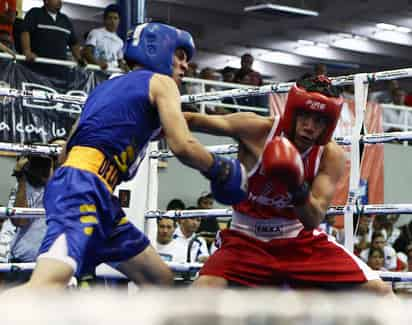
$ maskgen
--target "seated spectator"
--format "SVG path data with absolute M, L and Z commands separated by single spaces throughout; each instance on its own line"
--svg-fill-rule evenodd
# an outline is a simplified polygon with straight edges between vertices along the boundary
M 183 201 L 179 199 L 175 198 L 170 201 L 169 202 L 167 205 L 166 210 L 185 210 L 186 207 Z
M 380 103 L 391 103 L 393 100 L 393 90 L 399 88 L 399 84 L 398 80 L 387 80 L 389 81 L 385 81 L 385 89 L 380 91 L 375 91 L 370 94 L 370 101 L 374 101 Z
M 181 94 L 197 94 L 202 93 L 202 85 L 199 83 L 186 82 L 184 81 L 180 86 L 180 90 Z M 185 77 L 194 78 L 199 78 L 198 69 L 198 65 L 194 62 L 190 62 L 189 61 L 188 68 L 185 73 Z M 182 103 L 182 111 L 187 112 L 199 112 L 199 105 L 195 104 L 184 103 L 183 105 Z
M 220 79 L 220 74 L 214 69 L 209 67 L 205 67 L 207 68 L 202 69 L 199 76 L 201 79 L 206 80 L 219 81 Z M 230 113 L 230 111 L 222 107 L 215 104 L 204 104 L 205 106 L 205 112 L 208 114 L 226 114 Z M 207 92 L 214 92 L 220 90 L 219 87 L 212 85 L 205 85 L 204 91 Z M 214 101 L 219 103 L 222 101 L 218 100 L 220 101 Z
M 61 164 L 58 157 L 31 155 L 19 157 L 16 163 L 13 174 L 17 179 L 17 188 L 12 191 L 15 195 L 14 200 L 10 199 L 9 206 L 25 207 L 30 208 L 43 208 L 43 196 L 45 185 L 55 169 Z M 37 256 L 38 250 L 46 230 L 45 218 L 15 218 L 10 220 L 17 229 L 16 234 L 11 244 L 10 258 L 11 262 L 34 262 Z M 60 145 L 66 144 L 62 137 L 50 140 L 49 144 Z
M 397 267 L 397 257 L 396 252 L 391 246 L 387 245 L 386 241 L 383 234 L 378 232 L 374 232 L 372 238 L 371 247 L 362 251 L 360 254 L 360 256 L 366 263 L 368 260 L 369 253 L 371 249 L 376 248 L 383 250 L 384 254 L 384 266 L 386 270 L 394 271 Z
M 180 247 L 184 247 L 187 254 L 186 259 L 187 262 L 202 262 L 206 261 L 209 256 L 209 251 L 205 239 L 197 235 L 196 232 L 198 231 L 200 223 L 200 218 L 194 217 L 196 218 L 182 218 L 178 219 L 178 226 L 175 231 L 173 237 L 177 242 Z
M 164 261 L 182 262 L 186 262 L 186 252 L 178 248 L 178 242 L 173 240 L 173 235 L 176 228 L 176 223 L 175 219 L 165 217 L 157 219 L 157 236 L 155 246 L 156 250 Z
M 367 215 L 361 215 L 359 218 L 358 224 L 356 232 L 354 236 L 354 253 L 359 256 L 361 252 L 361 251 L 365 250 L 370 246 L 372 234 L 372 224 L 371 217 Z
M 382 114 L 383 124 L 389 124 L 389 123 L 402 125 L 405 124 L 405 120 L 406 118 L 409 125 L 412 123 L 412 116 L 410 112 L 403 110 L 394 109 L 390 108 L 384 108 Z M 391 99 L 390 104 L 401 106 L 405 106 L 406 93 L 403 89 L 399 88 L 394 88 L 391 92 Z M 384 126 L 384 131 L 393 132 L 402 131 L 403 128 L 399 126 Z
M 111 4 L 105 8 L 103 18 L 104 27 L 93 29 L 90 32 L 87 37 L 85 45 L 82 52 L 83 56 L 88 63 L 99 65 L 103 71 L 104 70 L 114 68 L 120 68 L 125 71 L 128 71 L 127 65 L 123 57 L 123 40 L 116 34 L 120 21 L 120 9 L 116 4 Z
M 327 66 L 326 65 L 322 63 L 317 63 L 319 64 L 315 64 L 314 69 L 314 75 L 317 76 L 323 75 L 324 76 L 328 76 Z
M 210 233 L 213 237 L 214 238 L 217 232 L 220 228 L 216 218 L 202 218 L 198 232 L 203 232 Z M 203 192 L 200 196 L 197 201 L 197 209 L 213 209 L 213 207 L 214 201 L 212 193 L 209 193 Z
M 374 232 L 381 232 L 384 236 L 388 245 L 393 246 L 396 240 L 399 236 L 400 232 L 399 228 L 395 227 L 394 225 L 397 221 L 399 218 L 399 214 L 391 214 L 387 215 L 377 215 L 374 220 L 373 225 Z
M 408 281 L 410 282 L 398 282 L 394 283 L 394 288 L 396 293 L 399 294 L 406 294 L 411 295 L 412 293 L 412 281 Z M 406 247 L 407 254 L 407 269 L 403 271 L 410 272 L 412 272 L 412 244 L 411 244 Z
M 387 271 L 384 267 L 384 253 L 383 249 L 379 248 L 370 248 L 367 260 L 367 264 L 372 270 L 383 271 Z
M 404 252 L 405 254 L 409 254 L 407 250 L 409 245 L 412 244 L 412 221 L 407 224 L 400 227 L 400 234 L 393 246 L 396 251 L 399 252 Z
M 41 57 L 63 60 L 67 60 L 67 47 L 70 47 L 72 53 L 74 58 L 80 65 L 84 65 L 84 61 L 81 56 L 80 51 L 80 47 L 71 21 L 68 16 L 60 12 L 62 5 L 62 0 L 43 0 L 44 6 L 40 8 L 33 8 L 28 11 L 25 16 L 23 30 L 21 37 L 21 42 L 22 50 L 28 62 L 33 62 L 38 56 Z M 42 74 L 66 80 L 68 71 L 67 68 L 55 65 L 46 65 L 45 64 L 30 64 L 30 68 L 35 71 Z
M 19 207 L 36 208 L 43 208 L 43 194 L 45 185 L 51 174 L 52 166 L 52 161 L 49 157 L 31 156 L 25 157 L 20 157 L 17 161 L 14 171 L 14 176 L 16 176 L 18 183 L 16 197 L 15 206 Z M 11 247 L 11 258 L 12 262 L 32 262 L 36 260 L 37 253 L 46 230 L 45 218 L 35 218 L 31 219 L 19 218 L 15 218 L 11 221 L 18 229 Z

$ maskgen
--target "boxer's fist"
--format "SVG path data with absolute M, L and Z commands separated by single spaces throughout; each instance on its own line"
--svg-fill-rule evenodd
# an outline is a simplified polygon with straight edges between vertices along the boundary
M 207 172 L 202 174 L 211 181 L 211 190 L 216 201 L 228 205 L 236 204 L 247 198 L 247 173 L 244 167 L 238 159 L 226 158 L 212 154 L 214 160 L 213 164 Z
M 262 157 L 262 166 L 264 174 L 270 177 L 276 178 L 285 184 L 288 184 L 288 189 L 294 189 L 300 186 L 304 180 L 304 166 L 300 154 L 293 144 L 285 137 L 276 137 L 266 145 Z

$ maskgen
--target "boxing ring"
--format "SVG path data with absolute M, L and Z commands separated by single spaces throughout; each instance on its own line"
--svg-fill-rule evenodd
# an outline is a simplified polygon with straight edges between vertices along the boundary
M 353 252 L 353 219 L 355 214 L 385 214 L 389 213 L 406 214 L 412 214 L 412 204 L 395 204 L 363 205 L 359 202 L 360 192 L 359 184 L 360 178 L 360 144 L 377 144 L 395 141 L 412 140 L 412 131 L 360 135 L 363 124 L 369 83 L 378 81 L 412 77 L 412 69 L 396 70 L 364 74 L 357 74 L 333 78 L 333 85 L 349 85 L 354 84 L 355 94 L 355 122 L 351 136 L 334 138 L 339 145 L 351 145 L 350 174 L 349 192 L 346 206 L 332 206 L 327 210 L 328 215 L 344 215 L 345 247 Z M 153 142 L 149 145 L 148 154 L 142 164 L 137 177 L 133 180 L 127 183 L 119 185 L 116 191 L 129 190 L 141 184 L 142 178 L 146 186 L 146 195 L 135 205 L 125 208 L 126 214 L 132 222 L 142 229 L 152 241 L 156 239 L 156 218 L 164 216 L 171 218 L 182 218 L 199 217 L 203 218 L 222 217 L 231 217 L 231 209 L 192 210 L 182 211 L 161 211 L 157 209 L 158 187 L 158 159 L 171 159 L 174 155 L 168 151 L 159 150 L 157 143 Z M 287 92 L 293 83 L 277 83 L 258 87 L 243 87 L 235 89 L 181 96 L 182 103 L 193 103 L 215 102 L 225 98 L 237 98 Z M 0 88 L 0 96 L 36 100 L 45 100 L 53 102 L 79 105 L 83 105 L 85 101 L 84 97 L 6 88 Z M 61 148 L 53 145 L 27 145 L 7 143 L 0 143 L 0 150 L 15 152 L 21 154 L 45 154 L 55 156 L 59 154 Z M 0 218 L 44 218 L 44 209 L 16 208 L 6 208 L 0 208 Z M 379 272 L 382 280 L 394 282 L 412 281 L 412 272 Z M 168 263 L 171 269 L 176 272 L 195 272 L 203 266 L 199 263 Z M 1 263 L 0 272 L 21 271 L 32 270 L 35 263 L 23 263 L 17 264 Z M 211 151 L 217 154 L 233 154 L 237 152 L 237 145 L 220 145 L 206 147 Z M 101 277 L 122 278 L 117 271 L 103 267 L 98 267 L 97 276 Z M 144 213 L 144 218 L 140 220 L 133 220 L 129 215 L 133 209 L 134 214 Z

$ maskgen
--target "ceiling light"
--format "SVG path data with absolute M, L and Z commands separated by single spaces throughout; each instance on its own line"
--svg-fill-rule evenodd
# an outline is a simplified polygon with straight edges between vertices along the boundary
M 300 45 L 305 46 L 315 46 L 315 42 L 307 40 L 299 40 L 296 42 Z
M 286 6 L 267 3 L 268 4 L 263 4 L 252 6 L 248 6 L 244 8 L 245 13 L 246 12 L 258 12 L 269 13 L 280 12 L 298 15 L 309 16 L 319 16 L 319 12 L 311 10 L 304 9 L 296 7 Z
M 329 45 L 326 43 L 321 42 L 317 42 L 315 45 L 322 48 L 329 48 Z
M 393 31 L 403 33 L 409 33 L 412 31 L 411 29 L 407 27 L 384 23 L 380 23 L 376 24 L 377 29 L 383 30 L 386 31 Z

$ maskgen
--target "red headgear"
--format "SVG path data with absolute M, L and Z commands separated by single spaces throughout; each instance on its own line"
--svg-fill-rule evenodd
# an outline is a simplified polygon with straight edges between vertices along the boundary
M 330 141 L 337 124 L 343 103 L 343 97 L 329 97 L 319 92 L 310 92 L 296 85 L 294 85 L 289 91 L 284 114 L 282 118 L 282 129 L 288 138 L 292 138 L 295 131 L 295 124 L 296 112 L 302 110 L 312 112 L 317 112 L 325 116 L 328 120 L 326 130 L 315 143 L 319 145 L 325 145 Z

